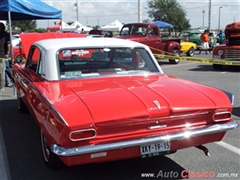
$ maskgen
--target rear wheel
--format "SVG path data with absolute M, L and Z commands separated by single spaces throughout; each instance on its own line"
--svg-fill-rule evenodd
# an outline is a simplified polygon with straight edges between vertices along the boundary
M 180 59 L 169 59 L 169 63 L 172 64 L 178 64 L 180 61 Z M 175 48 L 172 52 L 172 56 L 175 56 L 179 57 L 180 56 L 180 52 L 176 49 Z
M 221 69 L 223 65 L 215 64 L 213 64 L 213 68 L 216 69 Z
M 194 48 L 192 46 L 186 54 L 188 54 L 186 55 L 191 57 L 194 56 Z
M 42 132 L 42 131 L 40 132 L 41 138 L 41 143 L 43 155 L 44 161 L 47 166 L 51 169 L 55 170 L 60 168 L 63 164 L 61 160 L 59 159 L 57 155 L 52 152 L 51 149 L 47 143 L 47 142 Z

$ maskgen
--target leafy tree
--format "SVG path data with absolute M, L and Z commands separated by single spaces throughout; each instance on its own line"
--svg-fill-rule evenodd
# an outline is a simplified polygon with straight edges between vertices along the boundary
M 33 32 L 38 32 L 41 33 L 46 32 L 48 31 L 44 28 L 39 28 L 37 29 Z
M 146 23 L 150 23 L 152 22 L 148 19 L 145 19 L 141 22 Z
M 92 30 L 96 30 L 100 28 L 100 27 L 101 26 L 97 25 L 92 27 L 94 29 Z
M 12 24 L 12 29 L 20 29 L 21 32 L 31 32 L 36 30 L 37 26 L 36 20 L 13 20 L 11 26 Z
M 191 26 L 189 23 L 189 19 L 186 19 L 186 12 L 180 4 L 175 0 L 149 0 L 148 2 L 149 12 L 148 10 L 149 17 L 153 19 L 153 21 L 157 21 L 158 20 L 162 21 L 167 22 L 173 25 L 175 30 L 180 32 L 185 29 L 189 29 Z
M 74 23 L 75 22 L 71 21 L 66 23 L 68 24 L 69 25 L 70 25 Z M 56 25 L 56 24 L 55 23 L 55 25 Z

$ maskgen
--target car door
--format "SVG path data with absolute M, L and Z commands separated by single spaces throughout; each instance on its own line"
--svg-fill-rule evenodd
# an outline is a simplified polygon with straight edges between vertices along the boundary
M 153 53 L 156 54 L 160 54 L 163 52 L 161 51 L 163 48 L 162 40 L 161 38 L 158 32 L 159 32 L 158 27 L 150 27 L 148 34 L 148 36 L 146 36 L 147 40 L 146 45 L 148 45 Z
M 48 102 L 44 99 L 42 95 L 38 89 L 38 85 L 44 82 L 45 81 L 42 77 L 42 65 L 41 52 L 39 48 L 33 46 L 30 50 L 29 56 L 25 69 L 25 78 L 22 79 L 21 84 L 21 90 L 25 95 L 24 102 L 28 107 L 29 110 L 32 115 L 40 124 L 44 122 L 46 116 L 47 118 L 50 111 L 50 110 Z
M 26 65 L 22 72 L 21 79 L 19 83 L 19 88 L 18 92 L 22 95 L 20 95 L 25 104 L 31 112 L 33 109 L 32 103 L 33 103 L 34 96 L 35 96 L 33 92 L 34 92 L 34 82 L 36 81 L 37 77 L 37 71 L 38 63 L 40 59 L 41 55 L 40 51 L 37 47 L 33 46 L 30 50 L 29 52 L 29 56 L 27 60 Z

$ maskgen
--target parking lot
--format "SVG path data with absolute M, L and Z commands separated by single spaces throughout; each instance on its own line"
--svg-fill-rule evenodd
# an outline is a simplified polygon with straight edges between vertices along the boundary
M 240 179 L 240 128 L 227 132 L 227 134 L 221 142 L 214 143 L 206 145 L 212 155 L 210 157 L 206 156 L 202 151 L 196 148 L 192 148 L 181 150 L 173 154 L 165 156 L 159 156 L 143 159 L 131 159 L 106 163 L 85 165 L 66 168 L 56 171 L 49 170 L 44 164 L 42 157 L 40 141 L 40 135 L 39 130 L 35 122 L 29 114 L 20 114 L 17 109 L 16 97 L 13 88 L 6 88 L 4 92 L 0 92 L 0 179 L 23 180 L 55 180 L 103 179 L 107 180 L 117 179 L 121 180 L 126 179 L 136 180 L 147 179 L 181 179 L 185 173 L 192 174 L 189 179 Z M 218 71 L 214 70 L 211 64 L 206 64 L 193 62 L 183 61 L 176 65 L 169 64 L 168 61 L 162 60 L 159 62 L 163 70 L 167 75 L 174 76 L 200 83 L 231 92 L 235 95 L 235 102 L 233 108 L 233 118 L 240 124 L 240 67 L 227 66 Z M 196 173 L 204 174 L 208 176 L 204 178 L 196 177 Z M 194 57 L 205 57 L 210 58 L 210 55 L 201 54 Z

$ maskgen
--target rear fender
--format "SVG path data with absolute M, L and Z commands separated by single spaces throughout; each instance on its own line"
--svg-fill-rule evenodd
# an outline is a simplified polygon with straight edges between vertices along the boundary
M 180 52 L 181 47 L 180 46 L 180 39 L 171 39 L 167 40 L 164 40 L 162 41 L 166 43 L 166 48 L 164 49 L 168 52 L 172 52 L 175 48 L 176 49 Z
M 228 97 L 231 103 L 232 106 L 234 103 L 234 95 L 231 93 L 227 91 L 219 89 L 220 90 L 225 93 Z

